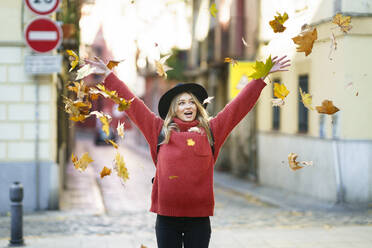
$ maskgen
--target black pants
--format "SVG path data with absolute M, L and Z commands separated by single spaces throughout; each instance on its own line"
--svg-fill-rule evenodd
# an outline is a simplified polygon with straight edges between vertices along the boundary
M 157 215 L 156 224 L 155 226 L 158 248 L 182 248 L 182 244 L 184 244 L 184 248 L 208 248 L 211 234 L 211 230 L 210 221 L 209 217 L 171 217 L 167 216 Z

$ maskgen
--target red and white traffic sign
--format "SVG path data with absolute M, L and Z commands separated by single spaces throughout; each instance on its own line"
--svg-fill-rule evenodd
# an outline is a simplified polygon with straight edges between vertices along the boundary
M 52 13 L 56 10 L 58 6 L 60 1 L 58 0 L 25 0 L 26 4 L 31 11 L 39 15 L 48 15 Z
M 42 18 L 37 18 L 30 22 L 26 28 L 24 33 L 26 42 L 28 46 L 32 49 L 37 52 L 42 53 L 48 52 L 53 50 L 59 46 L 62 39 L 62 31 L 60 27 L 57 23 L 52 20 L 48 18 L 40 17 Z

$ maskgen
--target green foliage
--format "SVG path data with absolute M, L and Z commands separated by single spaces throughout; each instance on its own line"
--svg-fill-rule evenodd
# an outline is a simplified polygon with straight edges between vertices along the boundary
M 166 63 L 168 66 L 173 68 L 173 70 L 171 70 L 167 71 L 167 79 L 170 80 L 180 81 L 184 81 L 187 79 L 186 78 L 183 73 L 186 68 L 186 62 L 187 64 L 185 53 L 184 53 L 178 49 L 174 48 L 173 50 L 172 48 L 172 56 L 168 59 Z

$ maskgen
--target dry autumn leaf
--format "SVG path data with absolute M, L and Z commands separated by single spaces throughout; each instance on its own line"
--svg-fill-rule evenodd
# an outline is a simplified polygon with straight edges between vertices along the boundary
M 294 153 L 290 153 L 288 156 L 288 160 L 289 166 L 292 170 L 296 170 L 301 169 L 305 166 L 314 165 L 312 161 L 302 161 L 300 162 L 296 161 L 298 155 Z M 301 164 L 304 165 L 304 166 L 299 165 Z
M 286 20 L 288 20 L 288 15 L 285 11 L 283 15 L 277 12 L 277 15 L 279 16 L 274 16 L 274 20 L 271 20 L 269 23 L 275 33 L 276 33 L 280 32 L 278 33 L 285 32 L 283 31 L 287 28 L 283 25 Z
M 84 98 L 84 97 L 88 95 L 89 91 L 88 87 L 83 83 L 85 82 L 81 80 L 80 82 L 72 82 L 73 85 L 71 85 L 67 86 L 67 89 L 76 93 L 77 98 L 82 101 Z
M 95 70 L 96 69 L 89 64 L 86 64 L 77 71 L 77 76 L 75 80 L 79 80 L 86 77 L 91 74 L 94 73 Z
M 72 50 L 66 50 L 66 51 L 69 56 L 70 63 L 71 67 L 69 71 L 70 73 L 79 63 L 79 58 L 77 54 Z
M 118 106 L 118 110 L 120 111 L 124 111 L 130 108 L 132 101 L 133 103 L 134 98 L 133 98 L 129 100 L 127 100 L 123 98 L 119 98 L 117 99 L 113 99 L 116 104 L 117 102 Z
M 92 115 L 96 115 L 96 117 L 97 119 L 98 117 L 102 124 L 102 131 L 104 131 L 108 138 L 110 130 L 109 129 L 109 123 L 111 122 L 112 118 L 110 115 L 102 113 L 103 112 L 93 111 L 89 114 Z
M 187 139 L 187 145 L 190 146 L 194 146 L 195 144 L 194 140 L 190 138 L 191 139 Z
M 225 59 L 224 57 L 224 62 L 230 63 L 234 66 L 238 64 L 236 60 L 232 59 L 233 58 L 226 57 Z
M 111 169 L 110 169 L 105 166 L 104 167 L 100 173 L 100 177 L 102 178 L 111 174 Z
M 165 79 L 167 78 L 167 74 L 166 72 L 173 69 L 165 64 L 166 60 L 171 56 L 170 54 L 163 57 L 159 60 L 155 60 L 156 71 L 158 75 L 165 78 Z
M 216 4 L 214 3 L 210 6 L 209 10 L 211 14 L 214 18 L 216 18 L 216 14 L 218 11 L 216 7 Z
M 339 13 L 334 16 L 332 23 L 337 24 L 340 28 L 342 32 L 346 33 L 353 27 L 350 25 L 351 21 L 351 16 L 343 16 L 343 15 Z
M 276 97 L 284 100 L 289 93 L 289 92 L 285 85 L 284 84 L 274 83 L 274 96 L 276 96 Z
M 79 170 L 80 172 L 85 171 L 88 165 L 92 162 L 94 161 L 92 159 L 89 155 L 88 152 L 84 153 L 80 159 L 77 158 L 79 157 L 74 156 L 74 155 L 72 152 L 71 161 L 73 162 L 75 169 Z
M 108 139 L 103 140 L 108 144 L 110 144 L 116 149 L 118 149 L 118 145 L 112 140 Z
M 333 105 L 333 102 L 328 100 L 324 100 L 321 106 L 316 106 L 316 109 L 318 112 L 319 113 L 331 115 L 339 111 L 339 109 Z
M 298 45 L 298 46 L 296 49 L 297 52 L 305 52 L 305 55 L 308 56 L 312 51 L 313 46 L 314 42 L 317 38 L 317 30 L 316 28 L 312 29 L 311 28 L 307 28 L 303 31 L 297 36 L 293 38 L 292 39 L 294 43 Z
M 207 103 L 211 103 L 211 100 L 214 99 L 214 96 L 210 96 L 212 97 L 208 97 L 203 101 L 202 105 L 206 104 Z
M 117 153 L 115 157 L 114 164 L 114 168 L 116 171 L 118 176 L 125 182 L 129 177 L 128 171 L 125 164 L 123 157 L 120 153 Z
M 280 107 L 285 105 L 285 101 L 283 99 L 279 98 L 275 98 L 271 100 L 273 108 L 274 107 Z
M 89 118 L 89 112 L 92 106 L 92 104 L 88 101 L 84 102 L 80 101 L 74 101 L 64 96 L 61 97 L 63 97 L 63 101 L 65 104 L 65 112 L 69 114 L 69 119 L 73 121 L 78 122 L 78 121 L 83 122 L 88 116 Z
M 119 63 L 123 62 L 124 60 L 117 61 L 113 60 L 111 60 L 107 63 L 106 67 L 107 65 L 107 68 L 111 70 L 115 67 L 119 65 Z
M 124 138 L 124 123 L 120 123 L 120 122 L 119 120 L 117 127 L 117 131 L 118 135 L 122 138 Z
M 274 65 L 274 64 L 271 58 L 271 54 L 268 59 L 267 57 L 266 63 L 264 63 L 260 61 L 256 61 L 255 65 L 253 65 L 253 69 L 256 71 L 249 76 L 250 78 L 257 79 L 265 77 L 268 75 L 271 69 Z
M 302 102 L 306 108 L 308 108 L 309 110 L 313 110 L 315 109 L 311 106 L 312 102 L 312 98 L 311 94 L 304 92 L 303 92 L 301 88 L 299 88 L 302 101 Z

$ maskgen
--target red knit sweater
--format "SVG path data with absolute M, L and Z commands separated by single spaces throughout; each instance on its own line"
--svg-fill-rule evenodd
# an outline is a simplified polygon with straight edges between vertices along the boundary
M 157 155 L 157 142 L 164 121 L 148 109 L 144 103 L 132 93 L 126 85 L 111 72 L 104 82 L 106 88 L 117 91 L 120 97 L 127 99 L 135 98 L 130 108 L 126 111 L 128 115 L 141 131 L 149 144 L 152 158 L 156 167 L 156 173 L 152 190 L 150 211 L 166 216 L 195 217 L 213 216 L 214 207 L 213 174 L 214 165 L 222 145 L 234 127 L 242 120 L 255 104 L 262 90 L 266 85 L 263 80 L 254 80 L 247 84 L 235 98 L 209 122 L 215 142 L 213 154 L 205 133 L 189 132 L 189 128 L 197 125 L 199 121 L 184 122 L 176 118 L 174 120 L 180 129 L 180 132 L 172 131 L 169 143 L 161 145 Z

